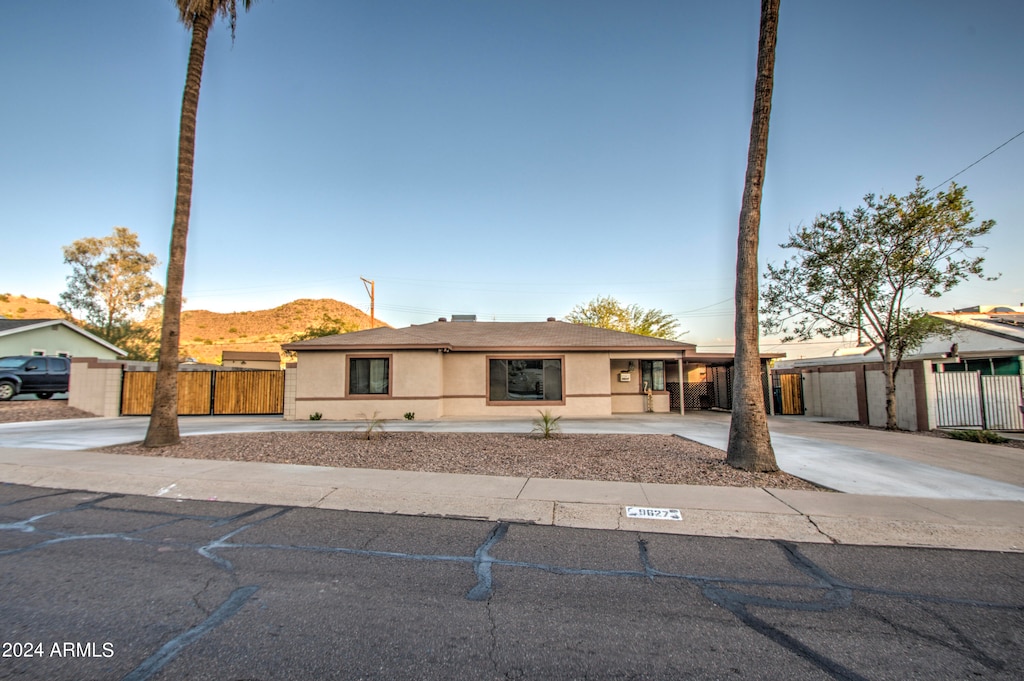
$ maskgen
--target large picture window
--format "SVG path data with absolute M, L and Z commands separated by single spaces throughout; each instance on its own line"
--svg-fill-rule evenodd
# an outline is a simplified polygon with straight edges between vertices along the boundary
M 665 364 L 664 360 L 641 360 L 642 385 L 641 389 L 649 389 L 653 391 L 665 391 Z
M 349 358 L 349 394 L 358 395 L 389 395 L 389 358 Z
M 562 383 L 562 359 L 497 359 L 491 358 L 489 362 L 489 385 L 488 400 L 494 402 L 515 401 L 563 401 Z

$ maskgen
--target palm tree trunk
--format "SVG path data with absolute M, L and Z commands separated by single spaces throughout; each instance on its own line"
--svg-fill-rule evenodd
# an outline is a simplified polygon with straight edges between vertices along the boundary
M 197 15 L 192 26 L 192 37 L 180 119 L 177 178 L 177 191 L 167 271 L 157 375 L 150 421 L 144 444 L 149 448 L 176 444 L 180 439 L 177 414 L 177 377 L 180 340 L 180 319 L 187 239 L 191 205 L 197 114 L 203 66 L 208 35 L 214 16 L 212 12 Z
M 745 185 L 739 222 L 735 304 L 735 364 L 733 376 L 733 400 L 727 456 L 727 462 L 734 467 L 750 471 L 778 471 L 768 429 L 761 378 L 758 312 L 758 245 L 761 201 L 766 162 L 779 8 L 779 0 L 762 0 L 760 31 L 755 92 Z

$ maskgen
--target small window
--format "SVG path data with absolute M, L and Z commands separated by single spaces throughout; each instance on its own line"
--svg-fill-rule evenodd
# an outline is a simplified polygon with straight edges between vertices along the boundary
M 360 395 L 389 395 L 389 358 L 349 358 L 349 394 Z
M 47 369 L 46 364 L 46 359 L 41 358 L 39 359 L 32 359 L 25 363 L 23 371 L 36 371 L 45 373 Z
M 665 391 L 665 364 L 664 360 L 641 360 L 642 380 L 642 389 L 649 389 L 653 391 Z
M 45 356 L 46 354 L 45 350 L 37 349 L 32 349 L 30 354 L 33 356 L 42 357 L 40 356 Z
M 488 399 L 495 402 L 516 401 L 562 401 L 562 376 L 561 359 L 489 359 L 489 384 Z

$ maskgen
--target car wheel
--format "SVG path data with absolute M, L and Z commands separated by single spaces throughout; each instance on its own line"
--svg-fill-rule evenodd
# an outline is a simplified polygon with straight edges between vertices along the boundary
M 9 382 L 0 382 L 0 401 L 10 400 L 16 393 L 14 384 Z
M 36 393 L 36 396 L 40 399 L 46 400 L 50 399 L 53 395 L 53 393 L 47 392 L 42 392 L 40 393 Z

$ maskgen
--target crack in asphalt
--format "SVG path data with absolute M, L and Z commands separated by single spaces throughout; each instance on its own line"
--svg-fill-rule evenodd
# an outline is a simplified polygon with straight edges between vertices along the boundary
M 259 588 L 256 584 L 235 589 L 228 598 L 202 622 L 170 640 L 133 670 L 123 677 L 121 681 L 145 681 L 149 679 L 180 654 L 183 649 L 195 642 L 236 614 Z
M 493 600 L 497 586 L 494 577 L 494 567 L 534 570 L 557 575 L 636 579 L 653 583 L 660 580 L 678 580 L 694 585 L 708 601 L 730 612 L 743 625 L 814 666 L 832 678 L 850 681 L 860 681 L 866 677 L 802 642 L 752 611 L 756 608 L 819 613 L 852 608 L 857 594 L 876 596 L 918 603 L 922 610 L 941 622 L 956 640 L 954 644 L 909 625 L 892 622 L 883 615 L 860 604 L 857 609 L 897 630 L 955 652 L 991 671 L 1002 671 L 1006 665 L 979 650 L 950 622 L 923 605 L 929 604 L 1024 612 L 1024 606 L 965 598 L 956 598 L 859 585 L 839 579 L 806 556 L 794 542 L 772 541 L 792 568 L 804 581 L 780 579 L 760 580 L 724 576 L 676 573 L 656 568 L 647 539 L 637 535 L 638 570 L 574 567 L 535 562 L 500 559 L 491 553 L 506 537 L 510 526 L 508 522 L 495 523 L 472 555 L 427 554 L 348 547 L 236 542 L 232 540 L 245 531 L 285 516 L 295 509 L 260 505 L 227 517 L 101 507 L 103 511 L 159 516 L 162 522 L 130 531 L 105 533 L 77 533 L 37 529 L 34 524 L 45 518 L 96 508 L 97 504 L 124 496 L 104 495 L 74 506 L 0 525 L 0 531 L 37 533 L 48 538 L 34 544 L 0 552 L 3 557 L 73 541 L 118 540 L 161 546 L 172 545 L 191 549 L 225 571 L 234 574 L 234 564 L 220 553 L 241 549 L 345 555 L 385 559 L 463 564 L 471 565 L 477 582 L 465 595 L 466 600 L 483 602 L 487 611 L 491 644 L 489 656 L 497 671 L 498 639 Z M 154 675 L 186 647 L 234 615 L 260 587 L 251 585 L 238 588 L 201 623 L 171 640 L 127 676 L 123 681 L 143 681 Z M 248 520 L 253 519 L 206 543 L 157 541 L 140 535 L 189 520 L 207 522 L 212 529 Z M 766 597 L 749 591 L 764 588 L 797 590 L 798 595 L 792 598 Z M 191 598 L 194 605 L 206 614 L 198 599 L 214 581 L 213 577 Z M 800 597 L 809 593 L 816 597 L 811 601 Z M 8 509 L 19 502 L 3 504 Z

